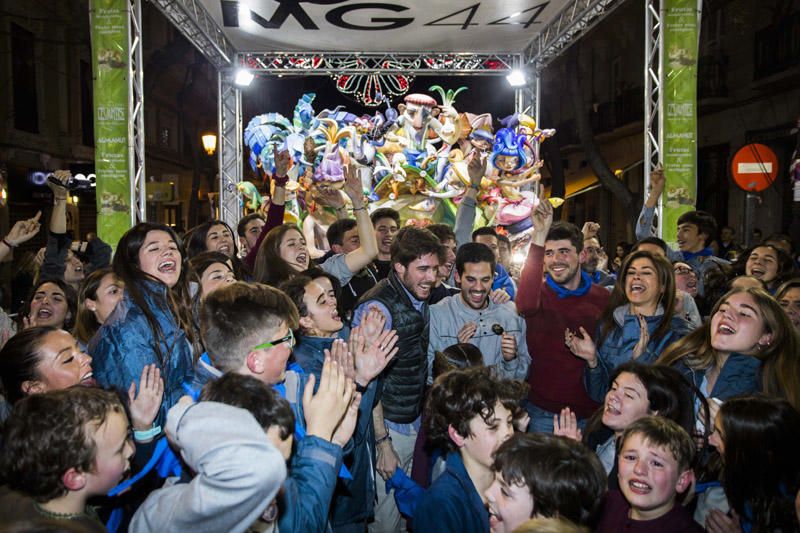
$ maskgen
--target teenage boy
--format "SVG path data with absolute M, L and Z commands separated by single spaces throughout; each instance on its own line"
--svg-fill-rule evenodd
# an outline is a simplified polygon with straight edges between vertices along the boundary
M 193 478 L 168 484 L 150 494 L 133 516 L 129 532 L 206 530 L 211 531 L 245 531 L 270 510 L 277 511 L 274 500 L 286 477 L 286 462 L 291 454 L 294 419 L 290 405 L 264 383 L 254 378 L 237 374 L 228 374 L 206 384 L 197 405 L 186 396 L 168 412 L 165 433 L 179 450 L 182 458 L 195 474 Z
M 682 261 L 690 265 L 697 274 L 698 282 L 698 292 L 699 296 L 704 296 L 704 275 L 708 271 L 730 263 L 725 260 L 714 256 L 709 246 L 717 232 L 717 224 L 713 216 L 704 211 L 692 211 L 682 214 L 677 221 L 677 238 L 678 250 L 667 249 L 667 257 L 671 262 Z M 658 168 L 651 173 L 651 190 L 644 204 L 636 226 L 636 239 L 640 240 L 650 236 L 656 205 L 664 190 L 665 180 L 663 169 Z
M 264 216 L 260 213 L 251 213 L 241 218 L 237 226 L 237 233 L 239 240 L 240 250 L 243 255 L 247 255 L 251 249 L 255 248 L 262 229 L 266 222 Z
M 558 517 L 568 520 L 577 525 L 590 527 L 595 524 L 606 488 L 607 476 L 596 454 L 579 442 L 550 434 L 535 433 L 531 434 L 516 434 L 499 448 L 494 456 L 493 470 L 495 474 L 494 481 L 485 493 L 490 516 L 491 530 L 496 533 L 510 533 L 532 517 L 543 518 Z
M 400 216 L 399 212 L 391 208 L 379 208 L 371 213 L 370 217 L 373 225 L 377 242 L 378 252 L 376 259 L 372 262 L 377 272 L 378 281 L 387 278 L 392 269 L 391 254 L 391 246 L 398 231 L 400 226 Z
M 452 228 L 445 224 L 432 224 L 425 227 L 439 239 L 445 250 L 445 258 L 439 268 L 437 282 L 428 300 L 429 305 L 433 306 L 445 298 L 458 293 L 458 289 L 452 285 L 455 285 L 453 277 L 457 246 L 454 233 Z
M 514 420 L 519 413 L 525 387 L 521 382 L 505 381 L 493 377 L 489 369 L 479 367 L 449 372 L 439 377 L 430 391 L 426 407 L 426 429 L 429 443 L 447 451 L 446 468 L 420 499 L 414 513 L 414 531 L 446 531 L 464 533 L 485 533 L 489 528 L 489 516 L 481 494 L 493 483 L 492 455 L 514 432 Z
M 342 448 L 349 440 L 353 430 L 341 421 L 343 414 L 325 413 L 325 409 L 335 409 L 333 404 L 326 407 L 322 402 L 306 402 L 306 396 L 311 396 L 316 379 L 295 366 L 287 370 L 287 363 L 294 345 L 293 329 L 298 327 L 298 311 L 286 293 L 263 284 L 236 282 L 216 290 L 205 299 L 201 313 L 201 334 L 213 366 L 204 366 L 205 371 L 219 378 L 224 373 L 234 373 L 251 376 L 275 388 L 291 405 L 297 422 L 295 436 L 302 436 L 292 461 L 284 492 L 285 502 L 279 520 L 279 531 L 321 531 L 327 528 L 328 511 L 343 453 Z M 322 372 L 319 388 L 330 386 L 345 369 L 331 362 L 331 370 Z M 356 388 L 351 380 L 347 378 L 348 390 Z M 307 412 L 309 404 L 313 406 L 314 412 Z M 329 421 L 335 422 L 332 432 Z
M 0 526 L 10 526 L 16 522 L 46 518 L 73 523 L 84 531 L 103 532 L 105 528 L 92 508 L 86 506 L 90 497 L 107 494 L 128 472 L 134 448 L 130 435 L 130 426 L 124 407 L 116 394 L 95 388 L 77 386 L 71 388 L 28 396 L 15 404 L 11 415 L 5 425 L 0 469 L 7 486 L 0 489 Z
M 494 275 L 495 255 L 487 246 L 479 243 L 467 243 L 460 247 L 456 256 L 456 280 L 460 285 L 460 293 L 446 298 L 430 308 L 430 339 L 428 349 L 428 368 L 432 368 L 435 352 L 442 352 L 449 346 L 459 343 L 469 343 L 479 348 L 483 356 L 483 365 L 492 367 L 497 376 L 509 379 L 526 379 L 530 360 L 525 335 L 525 321 L 517 313 L 514 303 L 508 302 L 501 304 L 494 303 L 490 297 Z
M 495 229 L 492 227 L 482 227 L 473 231 L 472 236 L 472 242 L 480 243 L 489 247 L 495 256 L 496 265 L 495 268 L 495 274 L 492 289 L 502 289 L 506 291 L 513 300 L 516 293 L 516 287 L 508 272 L 499 262 L 499 239 Z
M 353 274 L 349 282 L 341 287 L 338 300 L 339 308 L 345 318 L 349 318 L 359 298 L 378 282 L 378 272 L 374 265 L 370 263 L 357 273 Z M 344 218 L 331 223 L 327 231 L 326 236 L 331 249 L 319 262 L 321 264 L 330 256 L 338 254 L 347 254 L 358 249 L 360 245 L 360 241 L 356 219 Z
M 391 478 L 398 466 L 410 475 L 415 443 L 419 427 L 427 375 L 427 352 L 429 325 L 428 299 L 437 279 L 439 265 L 444 257 L 444 250 L 438 239 L 429 231 L 413 227 L 405 227 L 397 233 L 391 247 L 392 273 L 363 296 L 355 312 L 353 323 L 357 327 L 368 312 L 375 308 L 383 317 L 385 322 L 384 329 L 395 329 L 398 336 L 398 352 L 381 377 L 382 388 L 373 415 L 377 453 L 376 472 L 384 479 Z M 400 527 L 400 516 L 392 495 L 387 495 L 379 483 L 377 491 L 377 501 L 372 531 L 397 531 Z
M 621 437 L 618 456 L 618 474 L 620 491 L 612 490 L 607 494 L 601 519 L 596 532 L 615 532 L 622 531 L 656 533 L 665 532 L 702 532 L 703 528 L 693 520 L 692 515 L 675 500 L 689 488 L 694 478 L 691 466 L 695 455 L 695 444 L 686 431 L 673 421 L 663 417 L 649 416 L 636 421 L 625 430 Z
M 585 363 L 572 355 L 564 343 L 561 332 L 583 330 L 586 336 L 595 331 L 597 321 L 605 309 L 610 297 L 609 291 L 592 283 L 590 277 L 579 266 L 584 259 L 583 248 L 583 236 L 576 226 L 566 223 L 552 223 L 553 209 L 549 201 L 542 201 L 532 212 L 533 230 L 530 250 L 521 274 L 518 298 L 516 302 L 518 311 L 526 320 L 527 346 L 536 348 L 532 358 L 528 378 L 530 389 L 527 406 L 531 419 L 529 431 L 553 432 L 553 416 L 568 406 L 581 419 L 587 419 L 599 406 L 590 399 L 586 391 L 583 378 Z

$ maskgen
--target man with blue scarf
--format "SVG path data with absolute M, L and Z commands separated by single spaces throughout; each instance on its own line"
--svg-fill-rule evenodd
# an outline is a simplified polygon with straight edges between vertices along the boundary
M 530 250 L 521 274 L 516 303 L 518 312 L 525 318 L 527 345 L 532 348 L 532 358 L 528 378 L 530 389 L 527 408 L 531 418 L 528 430 L 552 433 L 554 416 L 567 406 L 581 419 L 588 418 L 599 406 L 587 394 L 583 381 L 585 362 L 574 357 L 565 343 L 565 337 L 573 331 L 586 336 L 595 331 L 597 321 L 608 303 L 610 293 L 599 285 L 593 284 L 589 275 L 581 269 L 581 263 L 585 261 L 584 237 L 575 225 L 561 222 L 552 224 L 553 209 L 549 201 L 542 201 L 532 212 L 533 231 Z

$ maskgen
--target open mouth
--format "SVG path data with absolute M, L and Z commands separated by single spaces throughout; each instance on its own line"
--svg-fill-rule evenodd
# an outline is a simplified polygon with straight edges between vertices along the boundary
M 88 386 L 94 386 L 96 385 L 96 381 L 93 376 L 93 372 L 89 371 L 81 378 L 80 383 L 81 385 Z
M 423 296 L 427 296 L 430 292 L 432 285 L 430 284 L 423 284 L 418 286 L 420 291 L 420 295 Z
M 475 302 L 482 302 L 485 298 L 487 293 L 484 291 L 469 291 L 469 295 L 471 300 Z
M 689 288 L 693 289 L 697 288 L 697 280 L 692 280 L 687 283 L 687 288 Z
M 501 517 L 490 507 L 488 509 L 489 514 L 489 518 L 490 530 L 495 531 L 498 525 L 503 521 Z
M 628 482 L 628 485 L 631 491 L 637 494 L 647 494 L 651 492 L 652 488 L 650 485 L 640 480 L 633 479 Z
M 296 259 L 297 263 L 303 265 L 307 263 L 307 257 L 309 257 L 305 254 L 300 254 L 296 256 Z
M 41 307 L 36 314 L 37 319 L 48 319 L 52 317 L 53 313 L 51 309 L 47 307 Z
M 162 262 L 158 265 L 157 269 L 160 273 L 171 274 L 176 272 L 177 263 L 173 260 L 167 260 Z
M 559 274 L 567 272 L 569 266 L 558 264 L 554 265 L 552 265 L 549 269 L 551 273 L 555 274 Z
M 381 241 L 382 245 L 387 248 L 390 248 L 393 240 L 392 238 L 388 238 Z
M 751 275 L 759 279 L 766 274 L 765 270 L 759 267 L 753 267 L 751 270 Z
M 218 251 L 225 254 L 229 254 L 231 250 L 231 246 L 228 244 L 223 244 L 218 247 Z
M 736 330 L 732 327 L 727 324 L 723 323 L 722 323 L 718 326 L 717 331 L 718 333 L 726 335 L 732 335 L 736 333 Z
M 630 292 L 633 293 L 641 293 L 645 292 L 646 288 L 646 286 L 642 284 L 638 283 L 632 283 L 630 286 Z

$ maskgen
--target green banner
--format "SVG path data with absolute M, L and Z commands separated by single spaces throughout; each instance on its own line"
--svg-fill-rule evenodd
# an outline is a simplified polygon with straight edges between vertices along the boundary
M 128 2 L 124 0 L 91 0 L 90 17 L 94 80 L 95 163 L 97 216 L 97 232 L 99 237 L 114 247 L 120 238 L 131 226 L 131 208 L 128 148 L 129 139 L 128 126 L 128 76 L 129 72 L 128 31 Z
M 696 199 L 697 135 L 696 119 L 698 43 L 699 21 L 698 0 L 665 0 L 662 20 L 663 28 L 663 82 L 661 95 L 663 106 L 663 135 L 662 158 L 666 179 L 665 196 L 663 200 L 662 233 L 664 240 L 672 244 L 676 241 L 677 221 L 681 214 L 695 209 Z

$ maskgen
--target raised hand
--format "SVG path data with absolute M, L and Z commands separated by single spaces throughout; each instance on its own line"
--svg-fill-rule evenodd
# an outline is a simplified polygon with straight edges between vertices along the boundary
M 516 339 L 513 334 L 509 333 L 503 333 L 501 343 L 501 349 L 504 360 L 509 361 L 513 360 L 517 355 L 517 344 Z
M 468 157 L 468 172 L 470 179 L 470 186 L 476 189 L 479 189 L 482 180 L 486 172 L 487 164 L 486 158 L 480 156 L 479 152 L 472 152 Z
M 490 299 L 494 304 L 501 305 L 511 300 L 510 296 L 503 288 L 499 288 L 492 291 L 489 296 Z
M 546 200 L 542 200 L 532 212 L 531 217 L 534 227 L 534 231 L 538 234 L 545 236 L 549 230 L 553 220 L 553 208 L 550 202 Z
M 72 175 L 69 170 L 57 170 L 53 172 L 53 176 L 58 183 L 54 183 L 48 179 L 47 182 L 48 187 L 52 190 L 55 197 L 62 200 L 66 199 L 68 191 L 68 187 L 67 186 Z
M 600 229 L 600 224 L 592 221 L 588 221 L 584 223 L 581 231 L 585 240 L 591 238 L 596 237 Z
M 560 414 L 553 417 L 554 429 L 553 433 L 559 436 L 563 436 L 579 442 L 582 440 L 582 432 L 578 425 L 575 413 L 570 410 L 568 406 L 561 410 Z
M 349 164 L 344 167 L 345 181 L 344 190 L 347 195 L 352 201 L 354 208 L 361 207 L 363 206 L 363 188 L 358 168 L 354 164 Z
M 382 372 L 398 351 L 396 344 L 399 339 L 395 330 L 384 330 L 372 342 L 367 343 L 361 330 L 357 326 L 351 333 L 351 347 L 355 364 L 355 380 L 360 386 L 365 386 Z
M 466 343 L 473 337 L 477 330 L 477 324 L 474 322 L 466 322 L 459 331 L 457 335 L 459 343 Z
M 565 331 L 565 343 L 572 353 L 578 357 L 587 361 L 592 366 L 596 366 L 597 358 L 595 344 L 590 336 L 583 327 L 579 328 L 580 335 L 579 335 L 567 328 Z
M 274 158 L 275 166 L 275 177 L 285 177 L 287 173 L 291 166 L 291 157 L 288 150 L 281 150 L 276 153 Z M 277 146 L 275 146 L 274 150 L 277 150 Z
M 340 209 L 345 206 L 345 201 L 339 190 L 324 186 L 317 186 L 315 197 L 318 203 L 336 209 Z
M 632 351 L 632 355 L 633 359 L 636 359 L 644 353 L 649 342 L 649 334 L 647 322 L 643 315 L 638 315 L 639 326 L 640 326 L 639 338 Z
M 153 364 L 144 366 L 140 377 L 138 395 L 136 388 L 136 383 L 132 382 L 128 391 L 129 407 L 133 428 L 138 431 L 145 431 L 150 429 L 160 409 L 163 397 L 164 385 L 159 368 Z
M 386 323 L 386 318 L 382 311 L 377 306 L 370 306 L 370 307 L 363 317 L 360 325 L 361 331 L 367 344 L 373 343 L 383 331 Z
M 333 361 L 340 365 L 340 367 L 344 372 L 347 379 L 355 380 L 355 369 L 352 352 L 344 341 L 340 339 L 333 340 L 330 350 L 326 349 L 324 351 L 325 358 L 329 358 Z
M 355 388 L 353 381 L 346 378 L 345 373 L 336 362 L 326 357 L 322 370 L 319 387 L 316 394 L 314 394 L 315 376 L 311 373 L 303 394 L 303 406 L 306 423 L 307 435 L 313 435 L 330 442 L 334 432 L 339 425 L 350 404 Z
M 362 397 L 360 393 L 355 392 L 342 420 L 332 436 L 332 442 L 342 447 L 345 446 L 352 436 L 356 426 L 360 403 Z
M 39 221 L 42 213 L 39 210 L 36 215 L 30 219 L 17 221 L 6 236 L 5 239 L 9 244 L 15 247 L 33 238 L 39 231 L 41 227 L 41 223 Z

